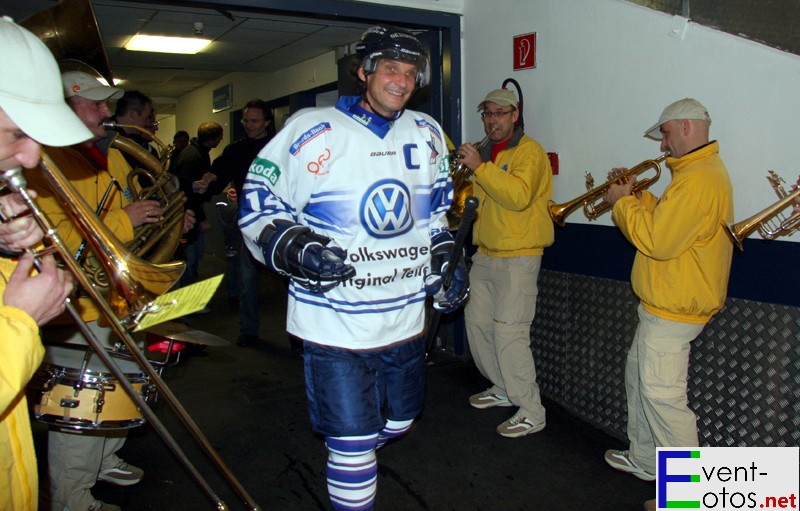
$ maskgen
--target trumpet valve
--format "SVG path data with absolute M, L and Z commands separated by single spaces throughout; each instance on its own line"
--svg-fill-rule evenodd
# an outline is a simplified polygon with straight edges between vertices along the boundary
M 585 171 L 585 182 L 586 190 L 589 191 L 593 189 L 595 185 L 594 183 L 595 183 L 594 179 L 591 173 L 587 171 L 586 173 Z

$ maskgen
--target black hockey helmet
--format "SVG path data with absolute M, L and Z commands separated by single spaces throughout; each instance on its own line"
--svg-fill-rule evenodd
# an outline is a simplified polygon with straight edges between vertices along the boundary
M 428 84 L 430 80 L 430 65 L 424 49 L 418 39 L 410 33 L 399 29 L 392 29 L 381 26 L 374 26 L 366 30 L 356 45 L 356 54 L 364 68 L 366 74 L 374 73 L 379 59 L 388 59 L 406 62 L 417 66 L 419 70 L 416 82 L 417 87 L 422 87 Z

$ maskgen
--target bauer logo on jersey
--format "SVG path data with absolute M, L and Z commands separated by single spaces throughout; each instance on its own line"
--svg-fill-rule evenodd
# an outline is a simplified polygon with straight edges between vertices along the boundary
M 361 202 L 360 213 L 362 224 L 371 236 L 378 238 L 388 238 L 400 235 L 410 230 L 414 224 L 411 214 L 410 194 L 405 184 L 397 180 L 390 179 L 377 182 L 368 189 Z
M 269 181 L 274 186 L 282 173 L 276 164 L 268 160 L 258 157 L 256 157 L 249 169 L 249 173 L 262 177 Z

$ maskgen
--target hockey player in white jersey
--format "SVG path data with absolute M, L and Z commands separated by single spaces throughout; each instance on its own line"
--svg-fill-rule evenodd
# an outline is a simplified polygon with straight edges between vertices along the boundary
M 425 378 L 425 340 L 423 335 L 426 296 L 433 296 L 434 307 L 447 313 L 461 306 L 468 296 L 468 276 L 462 254 L 455 259 L 456 271 L 449 288 L 443 290 L 440 277 L 449 263 L 452 242 L 445 215 L 453 198 L 445 136 L 439 124 L 427 114 L 404 109 L 413 92 L 429 82 L 429 62 L 420 42 L 405 31 L 376 26 L 366 31 L 355 49 L 361 62 L 357 72 L 363 91 L 362 96 L 342 97 L 334 107 L 309 109 L 294 117 L 255 158 L 244 186 L 239 223 L 247 245 L 256 258 L 274 271 L 291 277 L 286 330 L 304 341 L 305 377 L 310 416 L 314 431 L 324 436 L 328 454 L 327 471 L 328 491 L 334 510 L 368 510 L 374 507 L 377 482 L 376 448 L 406 432 L 422 409 Z

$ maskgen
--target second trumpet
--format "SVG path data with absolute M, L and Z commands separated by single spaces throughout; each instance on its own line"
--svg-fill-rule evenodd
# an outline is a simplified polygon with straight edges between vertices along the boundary
M 610 205 L 602 199 L 611 185 L 615 183 L 624 183 L 629 179 L 637 177 L 652 168 L 655 174 L 651 177 L 637 181 L 633 188 L 633 194 L 649 187 L 659 179 L 661 172 L 660 164 L 670 155 L 666 153 L 655 159 L 646 160 L 609 180 L 599 186 L 594 187 L 594 180 L 590 173 L 586 172 L 586 193 L 570 201 L 560 204 L 550 201 L 548 208 L 552 221 L 561 226 L 565 225 L 565 217 L 582 204 L 587 219 L 595 219 L 609 209 Z

